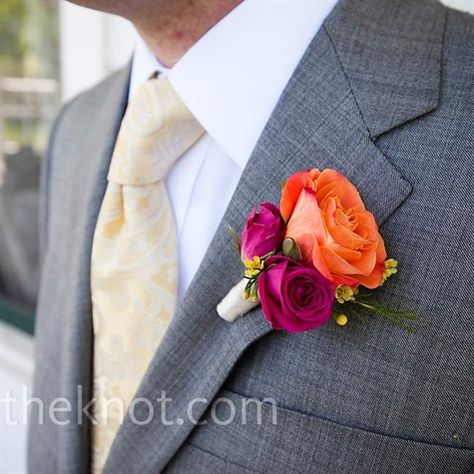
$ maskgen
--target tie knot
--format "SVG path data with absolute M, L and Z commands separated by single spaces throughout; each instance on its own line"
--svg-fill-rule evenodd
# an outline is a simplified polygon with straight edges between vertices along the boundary
M 176 93 L 170 82 L 166 79 L 151 79 L 140 85 L 129 104 L 119 131 L 113 154 L 108 177 L 109 181 L 124 185 L 138 186 L 157 182 L 165 178 L 175 163 L 201 136 L 205 131 Z

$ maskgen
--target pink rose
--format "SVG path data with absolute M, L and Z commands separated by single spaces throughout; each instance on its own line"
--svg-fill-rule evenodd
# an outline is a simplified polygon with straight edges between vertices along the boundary
M 289 332 L 296 333 L 315 329 L 324 324 L 331 318 L 334 299 L 334 291 L 330 281 L 323 277 L 319 271 L 312 267 L 280 255 L 269 257 L 265 262 L 265 269 L 258 278 L 258 292 L 264 315 L 274 329 L 284 329 Z
M 248 259 L 253 259 L 254 256 L 262 257 L 275 250 L 279 250 L 283 241 L 284 233 L 284 225 L 278 207 L 270 203 L 260 203 L 260 211 L 254 209 L 249 215 L 241 235 L 241 256 L 243 260 Z

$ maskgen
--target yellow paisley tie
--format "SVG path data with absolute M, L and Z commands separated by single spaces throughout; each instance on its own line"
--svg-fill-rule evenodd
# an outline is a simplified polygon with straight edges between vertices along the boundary
M 178 158 L 200 138 L 204 130 L 177 95 L 167 79 L 151 79 L 140 86 L 129 105 L 121 125 L 115 146 L 108 176 L 108 184 L 96 226 L 93 243 L 91 267 L 91 286 L 93 309 L 94 346 L 93 393 L 97 400 L 94 405 L 94 416 L 98 423 L 92 426 L 92 472 L 101 472 L 114 438 L 142 378 L 163 336 L 174 313 L 177 296 L 177 246 L 175 224 L 164 180 Z

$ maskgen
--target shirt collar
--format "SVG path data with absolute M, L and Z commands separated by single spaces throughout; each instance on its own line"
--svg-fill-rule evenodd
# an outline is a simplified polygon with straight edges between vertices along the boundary
M 160 64 L 141 39 L 137 45 L 134 55 L 130 89 L 131 94 L 138 84 L 148 78 L 156 71 L 166 74 L 178 94 L 207 132 L 243 170 L 279 98 L 305 51 L 324 20 L 338 0 L 305 1 L 301 0 L 248 0 L 241 3 L 200 39 L 178 62 L 173 68 L 168 70 Z
M 140 36 L 137 36 L 135 48 L 133 56 L 131 73 L 128 100 L 130 101 L 134 93 L 140 84 L 151 78 L 151 76 L 157 72 L 161 74 L 166 74 L 169 70 L 157 60 L 152 51 L 148 47 L 144 41 Z

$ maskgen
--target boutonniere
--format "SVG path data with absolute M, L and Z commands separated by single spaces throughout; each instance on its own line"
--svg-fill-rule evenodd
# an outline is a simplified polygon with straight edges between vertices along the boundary
M 407 323 L 417 318 L 412 311 L 398 311 L 379 303 L 372 292 L 382 286 L 388 278 L 397 272 L 397 261 L 387 257 L 384 243 L 373 214 L 367 210 L 357 189 L 346 177 L 332 169 L 312 170 L 295 173 L 283 184 L 279 208 L 272 203 L 262 203 L 250 213 L 240 236 L 232 232 L 245 268 L 243 278 L 227 295 L 216 308 L 222 319 L 232 322 L 261 303 L 263 313 L 274 329 L 298 332 L 316 329 L 332 319 L 340 326 L 345 326 L 352 317 L 366 318 L 364 309 L 403 329 L 412 330 Z

